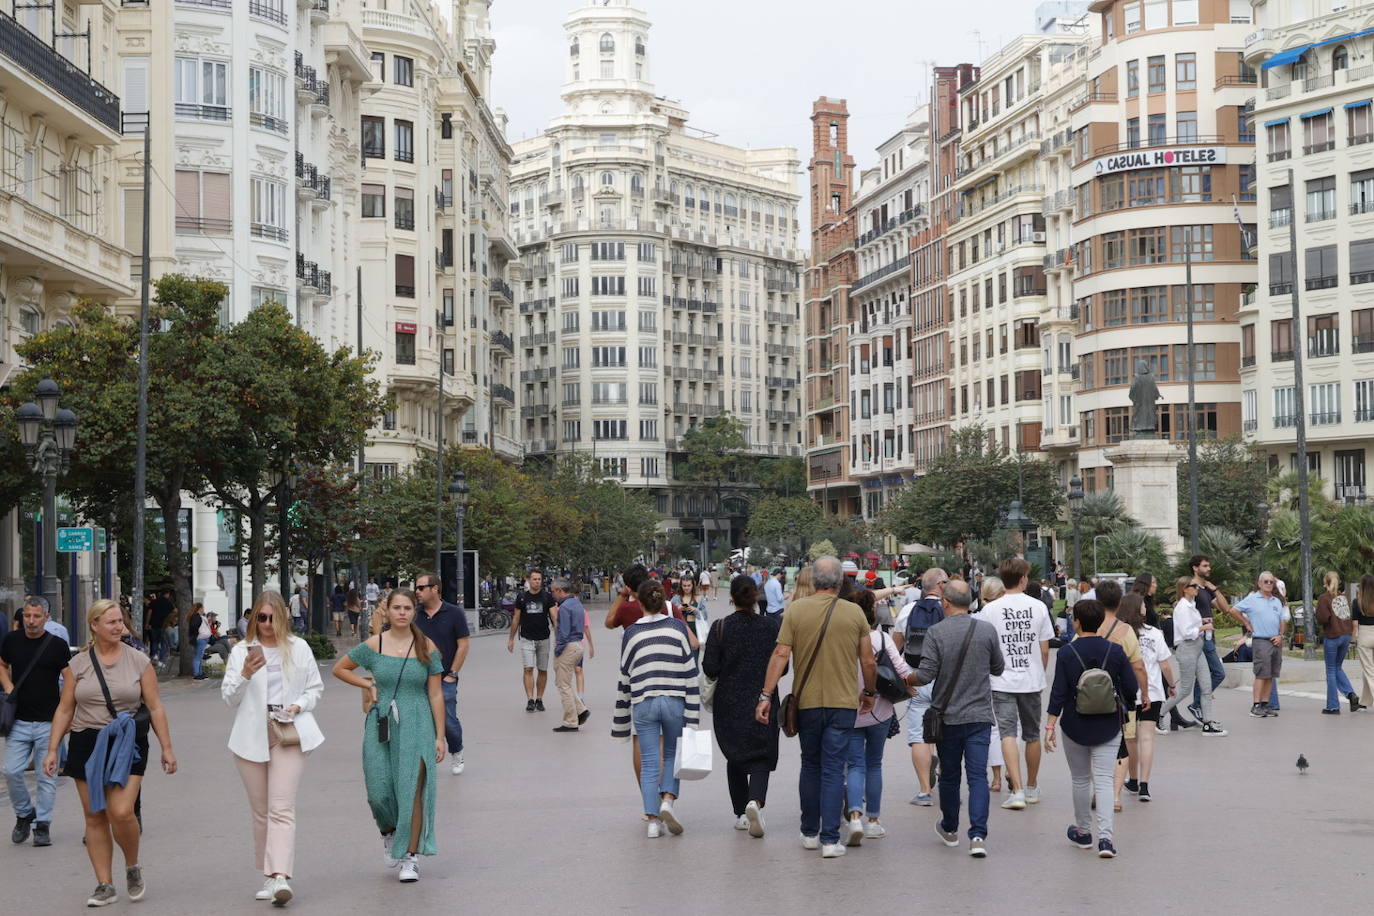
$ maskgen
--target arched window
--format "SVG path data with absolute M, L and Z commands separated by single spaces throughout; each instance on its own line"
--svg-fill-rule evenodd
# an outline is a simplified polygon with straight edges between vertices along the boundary
M 635 172 L 631 177 L 631 190 L 637 192 L 643 192 L 643 180 L 641 175 Z
M 612 34 L 608 32 L 601 35 L 600 40 L 600 51 L 604 53 L 615 52 L 615 42 Z
M 573 187 L 581 191 L 584 187 L 584 179 L 583 175 L 579 173 L 574 176 L 573 181 Z
M 578 57 L 580 52 L 580 46 L 578 38 L 574 38 L 570 46 L 570 56 L 574 58 Z
M 669 187 L 670 193 L 675 195 L 679 193 L 679 185 L 677 181 L 671 181 Z
M 601 185 L 604 187 L 613 185 L 614 181 L 614 176 L 612 172 L 608 171 L 603 171 L 601 174 Z
M 1312 62 L 1312 54 L 1310 50 L 1301 56 L 1297 61 L 1292 64 L 1292 80 L 1302 80 L 1307 78 L 1309 73 L 1309 66 Z
M 1348 68 L 1349 64 L 1349 54 L 1348 50 L 1344 45 L 1340 45 L 1332 52 L 1332 66 L 1333 70 L 1343 70 Z
M 724 215 L 729 216 L 736 216 L 738 211 L 737 204 L 737 197 L 733 194 L 726 194 L 724 197 Z

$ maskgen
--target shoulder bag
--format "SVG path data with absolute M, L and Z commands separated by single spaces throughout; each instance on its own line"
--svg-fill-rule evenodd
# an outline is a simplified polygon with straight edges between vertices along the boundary
M 898 675 L 887 651 L 887 636 L 880 631 L 880 648 L 875 654 L 876 680 L 876 691 L 879 696 L 894 704 L 910 698 L 910 693 L 904 680 Z
M 88 649 L 92 665 L 102 691 L 107 709 L 111 716 L 112 722 L 119 714 L 115 707 L 99 660 L 94 645 Z M 150 723 L 150 711 L 145 703 L 141 702 L 133 717 L 136 728 L 141 732 L 145 732 Z
M 701 701 L 703 706 L 708 709 L 712 709 L 718 678 L 709 677 L 703 673 L 702 677 L 703 685 L 701 691 Z M 715 638 L 723 640 L 727 618 L 720 620 L 719 632 Z
M 0 737 L 8 737 L 16 720 L 17 714 L 18 693 L 20 688 L 31 672 L 40 658 L 49 638 L 53 635 L 45 632 L 33 656 L 18 679 L 13 682 L 13 690 L 9 692 L 0 691 Z
M 781 730 L 789 737 L 795 737 L 799 731 L 799 698 L 817 661 L 820 647 L 827 630 L 835 606 L 838 600 L 838 594 L 832 598 L 828 607 L 808 664 L 795 690 L 784 698 L 780 710 Z
M 942 677 L 942 697 L 927 709 L 923 717 L 923 743 L 934 744 L 943 739 L 944 721 L 945 711 L 956 685 L 970 645 L 978 621 L 970 619 L 970 623 L 957 661 L 952 674 L 946 683 Z
M 399 692 L 399 687 L 415 641 L 414 637 L 403 658 L 403 662 L 397 677 L 393 695 L 384 713 L 380 711 L 377 720 L 377 736 L 379 743 L 389 743 L 390 731 L 390 724 L 393 714 L 397 713 L 396 698 Z M 381 655 L 382 641 L 382 634 L 378 633 L 379 639 L 378 654 Z

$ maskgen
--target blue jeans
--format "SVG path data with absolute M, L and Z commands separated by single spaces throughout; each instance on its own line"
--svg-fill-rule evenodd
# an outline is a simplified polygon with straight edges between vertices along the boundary
M 1323 639 L 1323 648 L 1327 689 L 1326 702 L 1326 709 L 1339 709 L 1341 698 L 1352 693 L 1354 689 L 1342 668 L 1342 663 L 1346 656 L 1351 639 L 1349 635 Z
M 684 726 L 685 700 L 681 697 L 649 696 L 633 704 L 631 715 L 635 732 L 639 739 L 641 768 L 640 787 L 645 813 L 657 817 L 660 809 L 660 794 L 667 793 L 676 797 L 679 793 L 679 780 L 672 775 L 678 742 Z M 659 756 L 659 738 L 663 740 L 663 760 Z
M 1215 641 L 1210 639 L 1203 639 L 1203 657 L 1209 670 L 1212 683 L 1212 690 L 1214 694 L 1225 678 L 1225 670 L 1217 651 Z M 1201 688 L 1202 678 L 1199 674 L 1194 686 L 1192 705 L 1201 706 Z
M 51 729 L 51 722 L 35 722 L 16 720 L 6 741 L 3 767 L 9 796 L 17 818 L 33 817 L 38 822 L 51 823 L 56 793 L 57 777 L 47 777 L 41 769 L 42 759 L 47 750 Z M 31 758 L 35 764 L 36 786 L 37 791 L 36 808 L 27 788 L 25 773 Z
M 882 764 L 888 729 L 888 722 L 881 722 L 874 725 L 850 728 L 848 738 L 846 787 L 848 812 L 858 811 L 873 819 L 879 817 L 883 782 Z
M 193 676 L 200 677 L 202 673 L 203 656 L 209 643 L 209 638 L 197 639 L 195 643 L 195 649 L 193 657 Z
M 168 649 L 165 638 L 166 631 L 162 628 L 154 627 L 150 629 L 150 655 L 153 661 L 160 661 L 165 659 L 168 654 Z
M 1280 709 L 1279 693 L 1277 687 L 1279 680 L 1278 678 L 1272 678 L 1270 696 L 1267 705 L 1269 709 L 1277 710 Z
M 987 722 L 955 725 L 945 724 L 944 739 L 937 744 L 937 751 L 940 762 L 939 781 L 940 806 L 942 814 L 941 829 L 951 832 L 957 832 L 960 812 L 960 761 L 963 760 L 969 787 L 969 838 L 987 837 L 987 822 L 990 802 L 987 775 L 988 757 L 992 725 Z
M 799 710 L 799 737 L 801 753 L 799 788 L 801 815 L 800 832 L 807 836 L 819 836 L 821 843 L 838 844 L 845 786 L 844 767 L 855 714 L 855 709 L 819 707 Z
M 450 754 L 461 753 L 463 749 L 463 733 L 461 724 L 456 711 L 458 683 L 441 680 L 441 686 L 445 711 L 445 732 L 447 743 L 447 749 Z

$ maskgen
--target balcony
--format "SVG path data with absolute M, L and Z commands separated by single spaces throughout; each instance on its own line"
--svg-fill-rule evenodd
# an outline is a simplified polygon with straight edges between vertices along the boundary
M 505 350 L 509 354 L 513 355 L 514 351 L 514 343 L 510 335 L 502 331 L 498 330 L 491 333 L 490 338 L 491 344 L 495 347 Z
M 272 132 L 284 135 L 289 134 L 289 124 L 285 119 L 258 112 L 250 112 L 250 125 Z
M 286 26 L 288 21 L 284 7 L 279 3 L 273 3 L 266 0 L 249 0 L 248 9 L 250 16 L 268 21 L 281 26 Z
M 229 106 L 176 102 L 174 106 L 175 114 L 177 118 L 229 123 L 231 117 L 231 110 Z
M 1362 337 L 1357 335 L 1352 337 L 1352 353 L 1359 354 L 1374 352 L 1374 337 Z
M 490 282 L 490 287 L 492 292 L 502 297 L 508 302 L 514 302 L 514 294 L 510 287 L 504 280 L 497 279 Z
M 773 389 L 789 389 L 794 388 L 798 385 L 797 379 L 771 376 L 767 376 L 765 380 L 766 387 Z
M 1290 149 L 1279 149 L 1271 151 L 1267 154 L 1267 161 L 1271 163 L 1290 159 L 1292 154 Z
M 396 212 L 393 219 L 395 228 L 401 230 L 413 231 L 415 227 L 414 213 Z
M 1253 355 L 1243 355 L 1241 358 L 1241 368 L 1253 368 L 1256 364 L 1256 356 L 1252 354 Z
M 491 394 L 493 399 L 504 401 L 513 406 L 515 402 L 515 395 L 513 389 L 505 384 L 497 383 L 491 386 Z
M 1341 415 L 1339 411 L 1328 411 L 1324 412 L 1314 412 L 1309 415 L 1309 421 L 1313 426 L 1330 425 L 1338 425 L 1341 421 Z
M 522 314 L 530 314 L 544 311 L 550 308 L 553 302 L 552 298 L 542 298 L 524 302 L 519 305 L 519 312 Z
M 547 367 L 549 368 L 531 369 L 523 370 L 520 374 L 520 382 L 532 382 L 551 381 L 556 379 L 557 375 L 557 367 Z
M 119 98 L 72 62 L 25 28 L 8 13 L 0 13 L 0 55 L 14 62 L 17 68 L 5 67 L 7 78 L 6 96 L 18 102 L 25 87 L 36 89 L 35 81 L 40 82 L 75 107 L 72 111 L 52 107 L 50 102 L 33 99 L 32 109 L 44 111 L 45 118 L 62 133 L 78 136 L 86 143 L 108 143 L 121 131 Z M 90 131 L 91 121 L 106 128 L 108 132 Z M 38 89 L 45 97 L 48 92 Z
M 1269 293 L 1271 296 L 1284 295 L 1288 295 L 1292 293 L 1294 285 L 1290 282 L 1271 282 L 1269 286 Z
M 1292 210 L 1284 208 L 1271 211 L 1268 222 L 1270 228 L 1288 227 L 1292 221 Z
M 253 237 L 266 239 L 286 243 L 289 239 L 289 234 L 288 230 L 284 228 L 261 223 L 254 222 L 250 224 L 250 233 Z
M 1275 428 L 1289 428 L 1296 427 L 1297 423 L 1297 418 L 1296 414 L 1282 414 L 1274 416 L 1273 424 Z
M 228 219 L 193 217 L 178 215 L 175 220 L 175 229 L 178 234 L 230 235 L 232 231 L 232 221 Z
M 1359 272 L 1352 272 L 1349 276 L 1349 281 L 1351 285 L 1357 285 L 1374 282 L 1374 271 L 1363 271 Z
M 850 290 L 851 294 L 864 287 L 885 277 L 910 267 L 911 254 L 909 253 L 885 266 L 873 271 L 861 278 L 852 285 Z
M 1364 485 L 1360 484 L 1338 484 L 1334 486 L 1335 499 L 1351 504 L 1361 504 L 1366 498 L 1366 489 Z
M 525 335 L 520 338 L 520 346 L 523 348 L 533 348 L 553 345 L 556 341 L 556 332 L 542 332 L 534 334 Z
M 1306 214 L 1306 222 L 1309 223 L 1319 222 L 1334 219 L 1335 215 L 1335 208 L 1321 209 L 1309 210 Z
M 401 298 L 415 298 L 415 287 L 411 285 L 396 284 L 394 287 L 396 297 Z
M 1294 352 L 1291 348 L 1284 350 L 1275 350 L 1271 351 L 1271 362 L 1282 362 L 1294 360 Z
M 1326 331 L 1317 336 L 1307 338 L 1307 357 L 1314 358 L 1336 356 L 1340 353 L 1339 341 L 1335 331 Z
M 765 416 L 768 421 L 789 423 L 798 420 L 798 415 L 794 412 L 782 410 L 769 409 L 765 411 Z
M 547 404 L 521 406 L 521 418 L 540 418 L 549 416 L 551 407 Z
M 525 441 L 524 446 L 526 453 L 550 452 L 556 451 L 557 447 L 557 440 L 549 439 L 534 439 Z
M 1334 276 L 1320 276 L 1318 277 L 1310 277 L 1305 280 L 1305 289 L 1310 291 L 1334 288 L 1338 285 L 1338 278 Z
M 1334 140 L 1329 140 L 1303 146 L 1304 155 L 1312 155 L 1326 152 L 1334 149 Z
M 1258 421 L 1254 419 L 1243 420 L 1242 427 L 1243 432 L 1248 434 L 1257 432 L 1258 426 Z

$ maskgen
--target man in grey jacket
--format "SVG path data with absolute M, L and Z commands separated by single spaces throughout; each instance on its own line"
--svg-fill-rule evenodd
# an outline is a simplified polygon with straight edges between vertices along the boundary
M 964 761 L 968 783 L 970 856 L 986 857 L 987 822 L 990 803 L 987 770 L 993 714 L 990 676 L 1003 674 L 1004 660 L 996 630 L 991 625 L 968 615 L 972 596 L 966 583 L 952 579 L 946 584 L 941 599 L 945 618 L 927 631 L 917 674 L 918 684 L 940 682 L 931 706 L 944 709 L 943 738 L 936 744 L 940 761 L 939 792 L 942 817 L 936 822 L 935 831 L 946 846 L 957 847 L 960 806 L 960 760 Z

